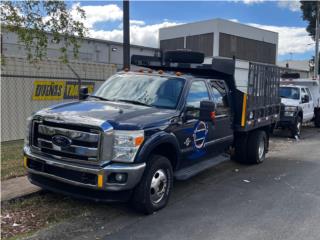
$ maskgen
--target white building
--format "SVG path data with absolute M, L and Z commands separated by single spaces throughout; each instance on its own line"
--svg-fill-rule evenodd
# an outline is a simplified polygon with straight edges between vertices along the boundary
M 159 33 L 160 45 L 161 50 L 189 49 L 203 52 L 208 57 L 214 57 L 218 56 L 230 58 L 234 56 L 239 59 L 265 63 L 276 64 L 278 41 L 278 33 L 261 29 L 243 24 L 231 21 L 220 19 L 209 20 L 191 23 L 160 29 Z
M 122 68 L 123 54 L 123 48 L 122 43 L 104 40 L 88 38 L 84 38 L 86 39 L 80 40 L 80 44 L 79 55 L 77 61 L 83 62 L 98 63 L 113 64 L 117 65 L 118 69 Z M 26 58 L 26 52 L 23 44 L 18 41 L 18 37 L 15 33 L 9 32 L 2 28 L 1 37 L 2 38 L 1 45 L 1 54 L 6 57 L 13 57 Z M 159 55 L 159 48 L 154 48 L 135 45 L 131 45 L 131 55 L 135 54 L 152 56 Z M 52 43 L 50 43 L 50 35 L 49 38 L 47 52 L 47 59 L 57 60 L 61 56 L 60 49 L 61 45 Z M 69 51 L 70 60 L 72 60 L 73 54 L 71 47 Z
M 301 78 L 308 78 L 312 76 L 312 72 L 310 70 L 310 64 L 308 60 L 290 60 L 286 61 L 282 61 L 278 63 L 279 66 L 291 69 L 296 72 L 300 73 Z

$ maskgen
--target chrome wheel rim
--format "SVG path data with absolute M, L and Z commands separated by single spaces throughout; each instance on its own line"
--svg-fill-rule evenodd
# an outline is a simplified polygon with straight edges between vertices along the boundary
M 259 157 L 260 162 L 263 158 L 265 148 L 265 144 L 263 140 L 264 139 L 262 139 L 259 144 L 258 152 L 259 156 Z
M 165 193 L 167 189 L 167 175 L 163 169 L 158 169 L 154 174 L 152 178 L 150 190 L 150 197 L 153 204 L 156 204 L 160 202 L 164 197 Z

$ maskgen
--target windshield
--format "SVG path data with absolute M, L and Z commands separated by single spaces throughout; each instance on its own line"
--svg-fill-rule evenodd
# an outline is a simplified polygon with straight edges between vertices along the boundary
M 299 88 L 291 87 L 280 87 L 280 97 L 283 98 L 287 98 L 292 99 L 299 100 L 300 98 Z
M 172 109 L 176 108 L 184 85 L 184 79 L 171 77 L 167 77 L 146 75 L 133 75 L 125 74 L 123 75 L 116 75 L 107 80 L 97 91 L 93 96 L 100 97 L 101 100 L 120 101 L 126 102 L 134 104 L 153 106 L 155 107 L 172 108 Z

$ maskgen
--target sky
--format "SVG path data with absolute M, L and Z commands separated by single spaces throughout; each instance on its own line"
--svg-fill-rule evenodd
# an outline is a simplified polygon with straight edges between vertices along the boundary
M 277 32 L 279 32 L 278 60 L 282 61 L 291 60 L 301 60 L 310 59 L 314 54 L 314 42 L 305 30 L 307 22 L 302 20 L 302 14 L 299 1 L 294 0 L 288 1 L 244 0 L 231 0 L 229 1 L 130 1 L 131 43 L 134 44 L 153 47 L 158 47 L 158 29 L 164 27 L 172 26 L 185 23 L 217 18 L 222 18 Z M 122 42 L 122 1 L 81 1 L 68 3 L 72 9 L 79 5 L 85 10 L 86 14 L 85 26 L 89 29 L 88 34 L 89 37 Z M 70 13 L 75 14 L 74 9 Z

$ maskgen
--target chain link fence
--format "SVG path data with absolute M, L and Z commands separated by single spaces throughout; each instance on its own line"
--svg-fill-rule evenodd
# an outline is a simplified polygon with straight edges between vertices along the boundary
M 23 139 L 25 134 L 26 120 L 33 113 L 41 109 L 58 103 L 74 101 L 78 99 L 78 84 L 80 79 L 82 85 L 86 85 L 91 92 L 95 90 L 110 76 L 115 73 L 117 69 L 115 65 L 111 64 L 104 64 L 81 62 L 70 62 L 69 66 L 56 60 L 45 60 L 35 64 L 29 63 L 26 59 L 22 58 L 8 57 L 4 58 L 4 65 L 1 66 L 1 142 L 14 140 Z

